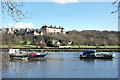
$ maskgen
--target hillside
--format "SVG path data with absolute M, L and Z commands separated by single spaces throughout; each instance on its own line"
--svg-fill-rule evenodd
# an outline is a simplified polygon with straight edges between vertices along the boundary
M 44 35 L 41 35 L 35 36 L 32 34 L 31 33 L 27 34 L 28 33 L 24 34 L 22 33 L 24 32 L 22 32 L 18 30 L 18 32 L 17 30 L 14 34 L 10 34 L 6 32 L 7 33 L 2 34 L 2 44 L 6 45 L 17 44 L 15 45 L 20 44 L 21 44 L 21 41 L 25 43 L 25 45 L 28 41 L 28 43 L 34 45 L 38 45 L 40 42 L 41 41 L 45 42 L 47 45 L 48 46 L 53 46 L 52 44 L 54 39 L 55 40 L 56 40 L 60 42 L 62 46 L 63 45 L 67 45 L 67 42 L 70 41 L 72 42 L 72 45 L 78 45 L 93 46 L 117 46 L 119 41 L 118 38 L 118 32 L 116 31 L 102 31 L 92 30 L 76 31 L 75 30 L 71 31 L 67 31 L 66 34 L 56 33 L 57 34 L 51 33 L 45 33 L 44 31 Z

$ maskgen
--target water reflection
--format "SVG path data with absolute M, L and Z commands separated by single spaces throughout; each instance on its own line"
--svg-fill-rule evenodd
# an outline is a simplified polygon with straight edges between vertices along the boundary
M 52 60 L 59 61 L 63 61 L 65 59 L 61 58 L 47 58 L 47 60 Z
M 12 64 L 12 67 L 9 67 L 3 75 L 4 78 L 14 78 L 18 77 L 27 78 L 117 78 L 118 76 L 118 63 L 117 52 L 116 54 L 116 58 L 112 59 L 82 59 L 82 61 L 79 57 L 80 52 L 50 52 L 45 58 L 40 60 L 41 61 L 15 61 L 17 60 L 10 61 L 9 65 L 10 64 Z M 17 73 L 18 75 L 15 74 Z

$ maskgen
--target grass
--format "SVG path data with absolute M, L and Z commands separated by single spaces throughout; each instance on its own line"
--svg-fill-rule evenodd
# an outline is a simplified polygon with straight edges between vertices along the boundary
M 31 41 L 27 41 L 27 44 L 31 44 Z M 20 41 L 21 45 L 22 44 L 26 41 Z
M 49 52 L 82 52 L 87 50 L 91 50 L 89 49 L 28 49 L 31 51 L 41 51 L 45 50 Z M 94 49 L 95 50 L 98 52 L 119 52 L 118 49 Z M 93 49 L 92 49 L 92 50 L 93 50 Z
M 39 52 L 44 50 L 47 50 L 49 52 L 82 52 L 88 50 L 95 50 L 99 52 L 120 52 L 120 51 L 117 50 L 119 49 L 107 49 L 108 48 L 118 48 L 118 46 L 102 46 L 98 49 L 93 49 L 92 48 L 96 48 L 96 46 L 81 46 L 81 48 L 91 48 L 91 49 L 80 49 L 76 46 L 72 47 L 72 49 L 68 48 L 60 49 L 61 48 L 51 49 L 55 47 L 46 47 L 46 49 L 45 48 L 43 49 L 38 49 L 36 47 L 40 48 L 40 46 L 30 45 L 14 45 L 13 48 L 24 48 L 21 50 L 30 51 L 34 51 L 32 50 L 36 51 L 40 51 Z M 6 45 L 2 45 L 0 48 L 6 48 L 7 50 L 8 46 Z M 29 49 L 31 48 L 35 48 L 37 49 Z M 78 49 L 73 49 L 73 48 L 77 48 Z M 108 47 L 106 49 L 104 47 Z M 105 49 L 102 49 L 100 48 L 104 48 Z
M 20 41 L 20 43 L 24 43 L 26 41 Z
M 99 48 L 120 48 L 120 46 L 99 46 Z M 96 48 L 96 46 L 80 46 L 80 48 Z M 72 46 L 72 48 L 79 48 L 79 46 Z
M 14 45 L 13 48 L 37 48 L 35 47 L 40 48 L 40 46 L 30 45 L 28 44 L 31 44 L 31 41 L 27 41 L 27 44 L 29 45 L 22 45 L 22 43 L 26 42 L 24 41 L 20 41 L 21 45 Z M 99 46 L 99 48 L 120 48 L 120 46 Z M 80 48 L 96 48 L 96 46 L 80 46 Z M 4 45 L 0 46 L 0 48 L 8 48 L 8 46 L 7 45 Z M 79 46 L 73 46 L 70 48 L 79 48 Z M 54 47 L 45 47 L 48 48 L 56 48 Z
M 13 48 L 37 48 L 35 47 L 41 48 L 39 46 L 31 45 L 14 45 Z M 4 45 L 0 46 L 0 48 L 8 48 L 8 46 L 7 45 Z
M 40 48 L 40 46 L 30 45 L 14 45 L 13 48 Z M 120 48 L 120 46 L 99 46 L 99 48 Z M 80 46 L 80 48 L 96 48 L 96 46 Z M 7 45 L 4 45 L 0 46 L 0 48 L 8 48 L 8 46 Z M 70 48 L 79 48 L 79 46 L 73 46 Z M 56 47 L 54 47 L 45 47 L 47 48 L 51 48 L 49 49 L 54 48 Z

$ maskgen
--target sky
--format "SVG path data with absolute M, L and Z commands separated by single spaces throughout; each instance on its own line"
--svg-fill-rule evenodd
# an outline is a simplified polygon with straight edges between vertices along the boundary
M 31 13 L 31 18 L 21 20 L 23 21 L 18 23 L 17 23 L 10 17 L 5 14 L 3 15 L 2 24 L 3 27 L 8 27 L 23 28 L 27 27 L 31 28 L 35 28 L 39 29 L 43 26 L 41 25 L 47 24 L 49 26 L 51 25 L 59 27 L 59 26 L 63 26 L 64 27 L 66 31 L 72 30 L 76 30 L 80 31 L 85 30 L 99 30 L 104 31 L 102 30 L 114 31 L 118 31 L 118 13 L 112 14 L 110 13 L 115 10 L 116 10 L 116 7 L 112 5 L 112 2 L 78 2 L 78 0 L 75 0 L 71 2 L 66 2 L 62 0 L 62 2 L 25 2 L 23 8 L 23 12 L 28 11 L 30 15 Z

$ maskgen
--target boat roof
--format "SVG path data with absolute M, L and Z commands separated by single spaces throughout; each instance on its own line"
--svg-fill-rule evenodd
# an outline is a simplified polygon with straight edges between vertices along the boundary
M 83 53 L 84 55 L 90 53 L 95 53 L 95 50 L 87 50 L 89 51 L 84 51 Z

